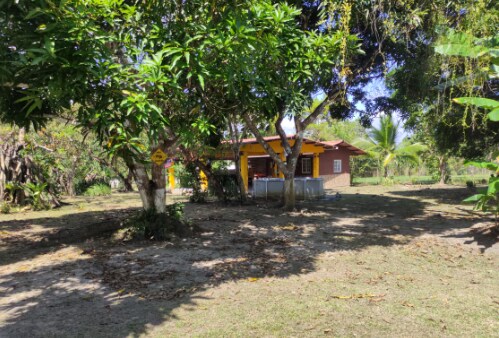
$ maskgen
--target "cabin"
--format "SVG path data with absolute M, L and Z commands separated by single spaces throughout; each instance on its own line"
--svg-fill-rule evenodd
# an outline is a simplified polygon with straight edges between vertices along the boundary
M 350 156 L 365 155 L 365 152 L 358 148 L 353 146 L 342 140 L 328 141 L 315 141 L 310 139 L 304 138 L 300 155 L 298 160 L 295 177 L 299 177 L 322 178 L 324 189 L 331 189 L 337 187 L 346 186 L 350 185 Z M 251 187 L 254 180 L 265 178 L 284 178 L 284 175 L 278 170 L 277 166 L 274 162 L 255 138 L 242 139 L 240 151 L 241 173 L 247 189 Z M 270 136 L 263 138 L 275 152 L 279 154 L 282 159 L 285 159 L 284 151 L 279 136 Z M 223 147 L 215 153 L 214 159 L 234 160 L 230 150 L 225 147 Z M 295 141 L 295 135 L 288 135 L 288 141 L 292 147 Z

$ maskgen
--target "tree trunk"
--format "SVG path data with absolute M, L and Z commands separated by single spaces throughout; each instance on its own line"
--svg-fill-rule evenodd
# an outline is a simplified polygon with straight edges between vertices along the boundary
M 239 189 L 239 196 L 241 204 L 247 202 L 247 193 L 245 184 L 241 175 L 240 152 L 241 145 L 241 141 L 244 136 L 244 132 L 239 132 L 238 127 L 238 121 L 237 114 L 229 114 L 229 132 L 231 137 L 232 145 L 232 149 L 234 156 L 235 165 L 236 171 L 236 178 Z
M 284 208 L 285 210 L 290 211 L 294 210 L 296 205 L 296 198 L 294 186 L 294 172 L 289 174 L 285 175 L 284 187 L 283 196 L 284 202 L 283 200 Z
M 161 165 L 152 164 L 151 173 L 151 177 L 150 179 L 144 164 L 128 158 L 125 162 L 127 166 L 131 171 L 134 178 L 135 179 L 144 210 L 151 210 L 157 213 L 164 213 L 166 209 L 166 177 L 163 166 Z
M 384 178 L 386 179 L 388 176 L 388 166 L 385 166 L 384 169 Z
M 72 173 L 67 176 L 66 191 L 67 194 L 72 197 L 75 196 L 74 182 L 74 178 L 73 173 Z
M 447 169 L 447 165 L 446 156 L 440 156 L 439 159 L 439 173 L 440 175 L 439 184 L 444 185 L 445 185 Z
M 132 172 L 138 188 L 139 193 L 142 203 L 144 210 L 154 210 L 154 198 L 152 186 L 152 181 L 150 181 L 146 170 L 143 164 L 137 163 L 127 163 Z
M 122 178 L 124 183 L 124 188 L 126 192 L 133 192 L 133 188 L 132 183 L 133 175 L 131 171 L 132 170 L 129 170 L 127 176 Z
M 154 204 L 154 208 L 157 213 L 164 213 L 166 209 L 166 176 L 164 172 L 164 167 L 161 165 L 157 165 L 153 163 L 152 168 L 152 191 Z

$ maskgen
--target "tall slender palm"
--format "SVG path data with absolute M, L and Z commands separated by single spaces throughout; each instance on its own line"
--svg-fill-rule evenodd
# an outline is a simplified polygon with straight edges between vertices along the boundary
M 353 144 L 367 152 L 369 156 L 378 159 L 384 169 L 384 177 L 388 177 L 388 168 L 389 164 L 395 161 L 404 161 L 418 164 L 420 159 L 418 155 L 422 151 L 426 150 L 426 146 L 420 143 L 407 144 L 407 142 L 397 143 L 396 141 L 399 134 L 399 122 L 395 123 L 391 116 L 386 115 L 380 118 L 380 128 L 371 127 L 367 132 L 369 138 L 358 140 Z

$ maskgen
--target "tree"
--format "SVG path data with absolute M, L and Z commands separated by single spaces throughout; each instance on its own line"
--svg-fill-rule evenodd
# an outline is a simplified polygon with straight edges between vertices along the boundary
M 338 30 L 331 34 L 324 34 L 317 30 L 303 30 L 298 21 L 300 11 L 293 7 L 282 4 L 274 5 L 262 0 L 251 5 L 247 12 L 243 11 L 227 22 L 226 32 L 236 33 L 238 38 L 233 44 L 232 40 L 221 40 L 221 47 L 232 42 L 229 55 L 227 49 L 219 48 L 226 53 L 220 53 L 223 85 L 228 89 L 229 100 L 240 113 L 247 127 L 254 135 L 262 146 L 275 162 L 285 178 L 284 205 L 288 210 L 295 207 L 294 188 L 294 174 L 305 130 L 325 109 L 329 103 L 337 99 L 343 93 L 340 87 L 329 88 L 325 99 L 310 113 L 305 113 L 306 108 L 312 103 L 312 94 L 322 87 L 328 87 L 327 79 L 334 77 L 342 58 L 358 49 L 358 38 Z M 263 121 L 272 121 L 281 141 L 286 154 L 277 154 L 265 141 L 258 125 Z M 283 119 L 290 116 L 294 117 L 296 132 L 293 142 L 289 141 L 281 125 Z
M 392 162 L 399 161 L 407 161 L 415 163 L 419 161 L 418 153 L 424 151 L 427 147 L 419 143 L 407 144 L 401 143 L 397 143 L 397 139 L 399 134 L 399 122 L 395 123 L 390 115 L 385 115 L 380 118 L 380 127 L 378 128 L 373 127 L 368 130 L 368 139 L 359 140 L 354 144 L 367 152 L 373 157 L 378 159 L 378 161 L 384 169 L 384 178 L 387 178 L 388 174 L 388 167 Z
M 110 156 L 122 158 L 134 175 L 144 207 L 162 213 L 165 209 L 165 177 L 162 166 L 150 163 L 151 150 L 162 149 L 166 154 L 178 144 L 191 137 L 194 131 L 209 132 L 210 116 L 205 115 L 201 100 L 205 81 L 206 45 L 218 30 L 214 28 L 224 17 L 224 13 L 230 6 L 214 2 L 209 4 L 199 1 L 167 3 L 154 0 L 143 6 L 132 6 L 117 0 L 104 1 L 74 1 L 61 3 L 57 7 L 50 1 L 13 3 L 2 3 L 2 23 L 7 29 L 2 34 L 2 55 L 7 62 L 1 66 L 6 70 L 1 79 L 0 108 L 3 113 L 2 120 L 23 125 L 39 127 L 53 114 L 75 114 L 81 128 L 96 134 Z
M 356 139 L 368 137 L 364 127 L 362 127 L 359 120 L 355 120 L 351 121 L 347 120 L 329 119 L 325 121 L 312 124 L 307 132 L 308 137 L 318 141 L 343 140 L 349 143 L 353 143 Z
M 265 143 L 259 132 L 250 110 L 240 109 L 248 127 L 285 175 L 285 185 L 284 202 L 287 209 L 293 208 L 295 203 L 292 191 L 292 175 L 305 130 L 313 121 L 327 111 L 331 117 L 343 119 L 358 111 L 363 122 L 367 125 L 370 119 L 378 113 L 382 103 L 372 99 L 366 85 L 375 80 L 383 78 L 390 68 L 413 58 L 428 43 L 425 39 L 426 32 L 434 30 L 437 22 L 434 9 L 434 2 L 422 1 L 400 1 L 395 5 L 390 1 L 339 1 L 332 0 L 316 2 L 288 1 L 301 9 L 300 15 L 295 18 L 298 28 L 308 33 L 318 33 L 322 37 L 336 36 L 340 45 L 339 54 L 334 65 L 324 71 L 315 74 L 318 68 L 309 68 L 310 78 L 297 81 L 289 81 L 283 68 L 273 64 L 271 58 L 259 58 L 249 53 L 241 53 L 241 55 L 252 55 L 251 60 L 256 60 L 252 72 L 261 66 L 265 69 L 276 71 L 282 82 L 274 88 L 295 89 L 293 94 L 286 97 L 286 91 L 277 91 L 278 96 L 265 95 L 261 97 L 271 102 L 271 110 L 274 114 L 265 118 L 272 121 L 286 151 L 285 161 L 281 160 Z M 280 125 L 281 121 L 288 116 L 294 116 L 296 134 L 294 143 L 291 147 Z M 312 104 L 312 94 L 322 93 L 322 100 L 313 111 L 307 110 Z M 439 9 L 445 9 L 447 1 L 439 1 L 437 5 Z M 301 105 L 296 106 L 297 100 L 292 100 L 295 96 L 299 98 L 306 98 Z M 357 109 L 359 103 L 363 103 L 365 109 Z M 316 55 L 324 56 L 324 52 L 317 50 Z M 314 83 L 312 91 L 306 84 Z M 264 105 L 259 108 L 264 111 L 268 106 Z M 364 53 L 355 53 L 360 49 Z M 242 82 L 234 81 L 238 86 Z M 283 55 L 282 60 L 288 60 Z M 331 68 L 336 68 L 330 73 Z
M 486 73 L 490 57 L 478 58 L 486 46 L 493 42 L 498 22 L 497 7 L 493 1 L 463 2 L 444 2 L 435 2 L 433 14 L 436 29 L 427 29 L 423 32 L 422 39 L 425 43 L 420 44 L 413 58 L 397 65 L 389 74 L 387 84 L 392 91 L 390 97 L 384 99 L 386 111 L 399 111 L 408 121 L 408 126 L 427 134 L 436 151 L 441 158 L 451 155 L 474 159 L 485 156 L 499 141 L 499 125 L 485 118 L 485 112 L 480 108 L 469 106 L 459 106 L 453 99 L 462 96 L 472 96 L 476 94 L 486 98 L 497 98 L 496 81 Z M 441 52 L 454 48 L 455 55 L 445 55 Z M 460 47 L 470 43 L 474 45 L 467 52 Z M 457 57 L 466 52 L 469 57 Z M 470 32 L 477 35 L 478 39 L 474 39 Z

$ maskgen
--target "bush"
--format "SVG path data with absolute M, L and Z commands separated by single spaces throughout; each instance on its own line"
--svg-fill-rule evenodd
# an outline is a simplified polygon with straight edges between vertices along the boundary
M 106 181 L 102 179 L 94 179 L 86 181 L 85 179 L 75 180 L 75 191 L 76 195 L 85 195 L 88 190 L 93 186 L 98 185 L 108 185 Z
M 151 240 L 169 240 L 173 238 L 177 235 L 183 237 L 192 235 L 193 231 L 193 227 L 184 218 L 184 205 L 181 203 L 174 203 L 174 204 L 166 206 L 166 212 L 163 214 L 159 214 L 152 210 L 143 210 L 129 220 L 128 225 L 134 237 L 140 237 Z
M 39 184 L 28 182 L 23 185 L 23 188 L 27 196 L 27 199 L 35 211 L 36 210 L 45 210 L 50 209 L 50 204 L 48 201 L 48 195 L 46 191 L 47 185 L 46 183 Z
M 180 187 L 185 188 L 190 188 L 197 183 L 197 175 L 195 170 L 195 166 L 191 163 L 184 165 L 180 163 L 175 163 L 174 168 L 174 172 L 175 176 L 178 180 L 179 184 Z
M 0 204 L 0 213 L 5 214 L 9 214 L 11 211 L 11 207 L 9 203 L 5 202 L 4 202 Z
M 111 195 L 111 189 L 109 185 L 102 183 L 98 183 L 91 186 L 85 191 L 84 195 L 87 196 L 102 196 Z
M 395 184 L 395 181 L 393 177 L 385 177 L 384 179 L 383 177 L 382 184 L 384 186 L 391 186 Z
M 223 190 L 224 196 L 224 200 L 236 200 L 240 198 L 240 193 L 236 175 L 230 173 L 226 170 L 223 169 L 213 170 L 213 179 L 218 181 Z M 210 184 L 208 188 L 210 194 L 214 195 L 215 193 L 213 188 Z

